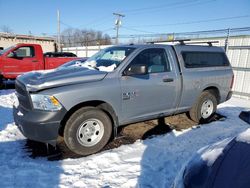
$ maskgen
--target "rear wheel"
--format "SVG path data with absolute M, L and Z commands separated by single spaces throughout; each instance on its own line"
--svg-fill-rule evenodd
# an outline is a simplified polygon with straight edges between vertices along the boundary
M 192 107 L 189 112 L 189 114 L 192 120 L 198 123 L 205 123 L 210 121 L 214 115 L 217 109 L 217 100 L 213 91 L 209 90 L 202 92 L 199 98 L 196 102 Z
M 80 109 L 73 113 L 67 122 L 64 131 L 64 139 L 66 144 L 69 149 L 75 153 L 86 156 L 95 153 L 99 151 L 106 145 L 109 140 L 111 136 L 112 130 L 112 124 L 110 119 L 105 112 L 96 108 L 92 107 L 85 107 Z

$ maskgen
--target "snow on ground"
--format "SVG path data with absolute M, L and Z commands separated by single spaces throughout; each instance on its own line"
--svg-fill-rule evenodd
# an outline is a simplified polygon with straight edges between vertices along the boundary
M 245 142 L 249 144 L 250 144 L 250 129 L 247 130 L 243 132 L 237 136 L 236 140 L 240 142 Z
M 28 157 L 29 153 L 23 149 L 25 144 L 25 139 L 19 131 L 13 122 L 12 111 L 12 105 L 15 96 L 13 90 L 0 90 L 0 170 L 1 174 L 0 179 L 0 187 L 72 187 L 103 187 L 107 188 L 112 187 L 170 187 L 181 168 L 196 151 L 205 146 L 222 140 L 226 138 L 235 136 L 239 133 L 249 128 L 249 125 L 238 118 L 239 112 L 247 107 L 250 108 L 250 101 L 235 98 L 219 106 L 218 112 L 228 117 L 225 121 L 219 121 L 197 127 L 180 132 L 175 131 L 143 141 L 139 140 L 130 145 L 124 145 L 118 148 L 106 151 L 93 155 L 76 159 L 67 159 L 59 161 L 49 161 L 45 158 L 39 158 L 33 159 Z

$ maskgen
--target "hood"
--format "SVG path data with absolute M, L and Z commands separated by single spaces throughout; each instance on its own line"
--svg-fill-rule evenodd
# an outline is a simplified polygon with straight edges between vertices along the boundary
M 96 70 L 92 70 L 87 68 L 79 67 L 69 67 L 67 68 L 61 68 L 49 70 L 32 72 L 27 73 L 22 75 L 17 78 L 17 80 L 25 84 L 26 87 L 28 91 L 36 91 L 44 89 L 50 88 L 67 85 L 80 83 L 98 81 L 103 79 L 107 74 L 107 72 L 104 72 Z

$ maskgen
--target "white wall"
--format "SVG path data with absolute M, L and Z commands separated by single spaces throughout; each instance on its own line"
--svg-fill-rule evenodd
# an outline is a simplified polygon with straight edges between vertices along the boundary
M 246 46 L 243 48 L 229 48 L 228 52 L 227 54 L 232 66 L 234 70 L 235 82 L 234 81 L 233 91 L 243 93 L 238 95 L 249 95 L 247 98 L 250 99 L 250 50 L 250 46 Z
M 103 45 L 99 46 L 95 46 L 81 47 L 71 47 L 63 48 L 63 50 L 61 51 L 67 52 L 71 52 L 75 54 L 79 57 L 89 57 L 93 55 L 102 49 L 112 46 L 113 45 Z

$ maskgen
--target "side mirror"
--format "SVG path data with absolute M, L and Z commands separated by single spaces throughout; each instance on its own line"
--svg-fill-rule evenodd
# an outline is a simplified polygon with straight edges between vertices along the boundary
M 148 69 L 147 65 L 142 64 L 138 64 L 136 65 L 132 65 L 125 71 L 125 75 L 129 76 L 136 75 L 144 75 L 148 74 Z

